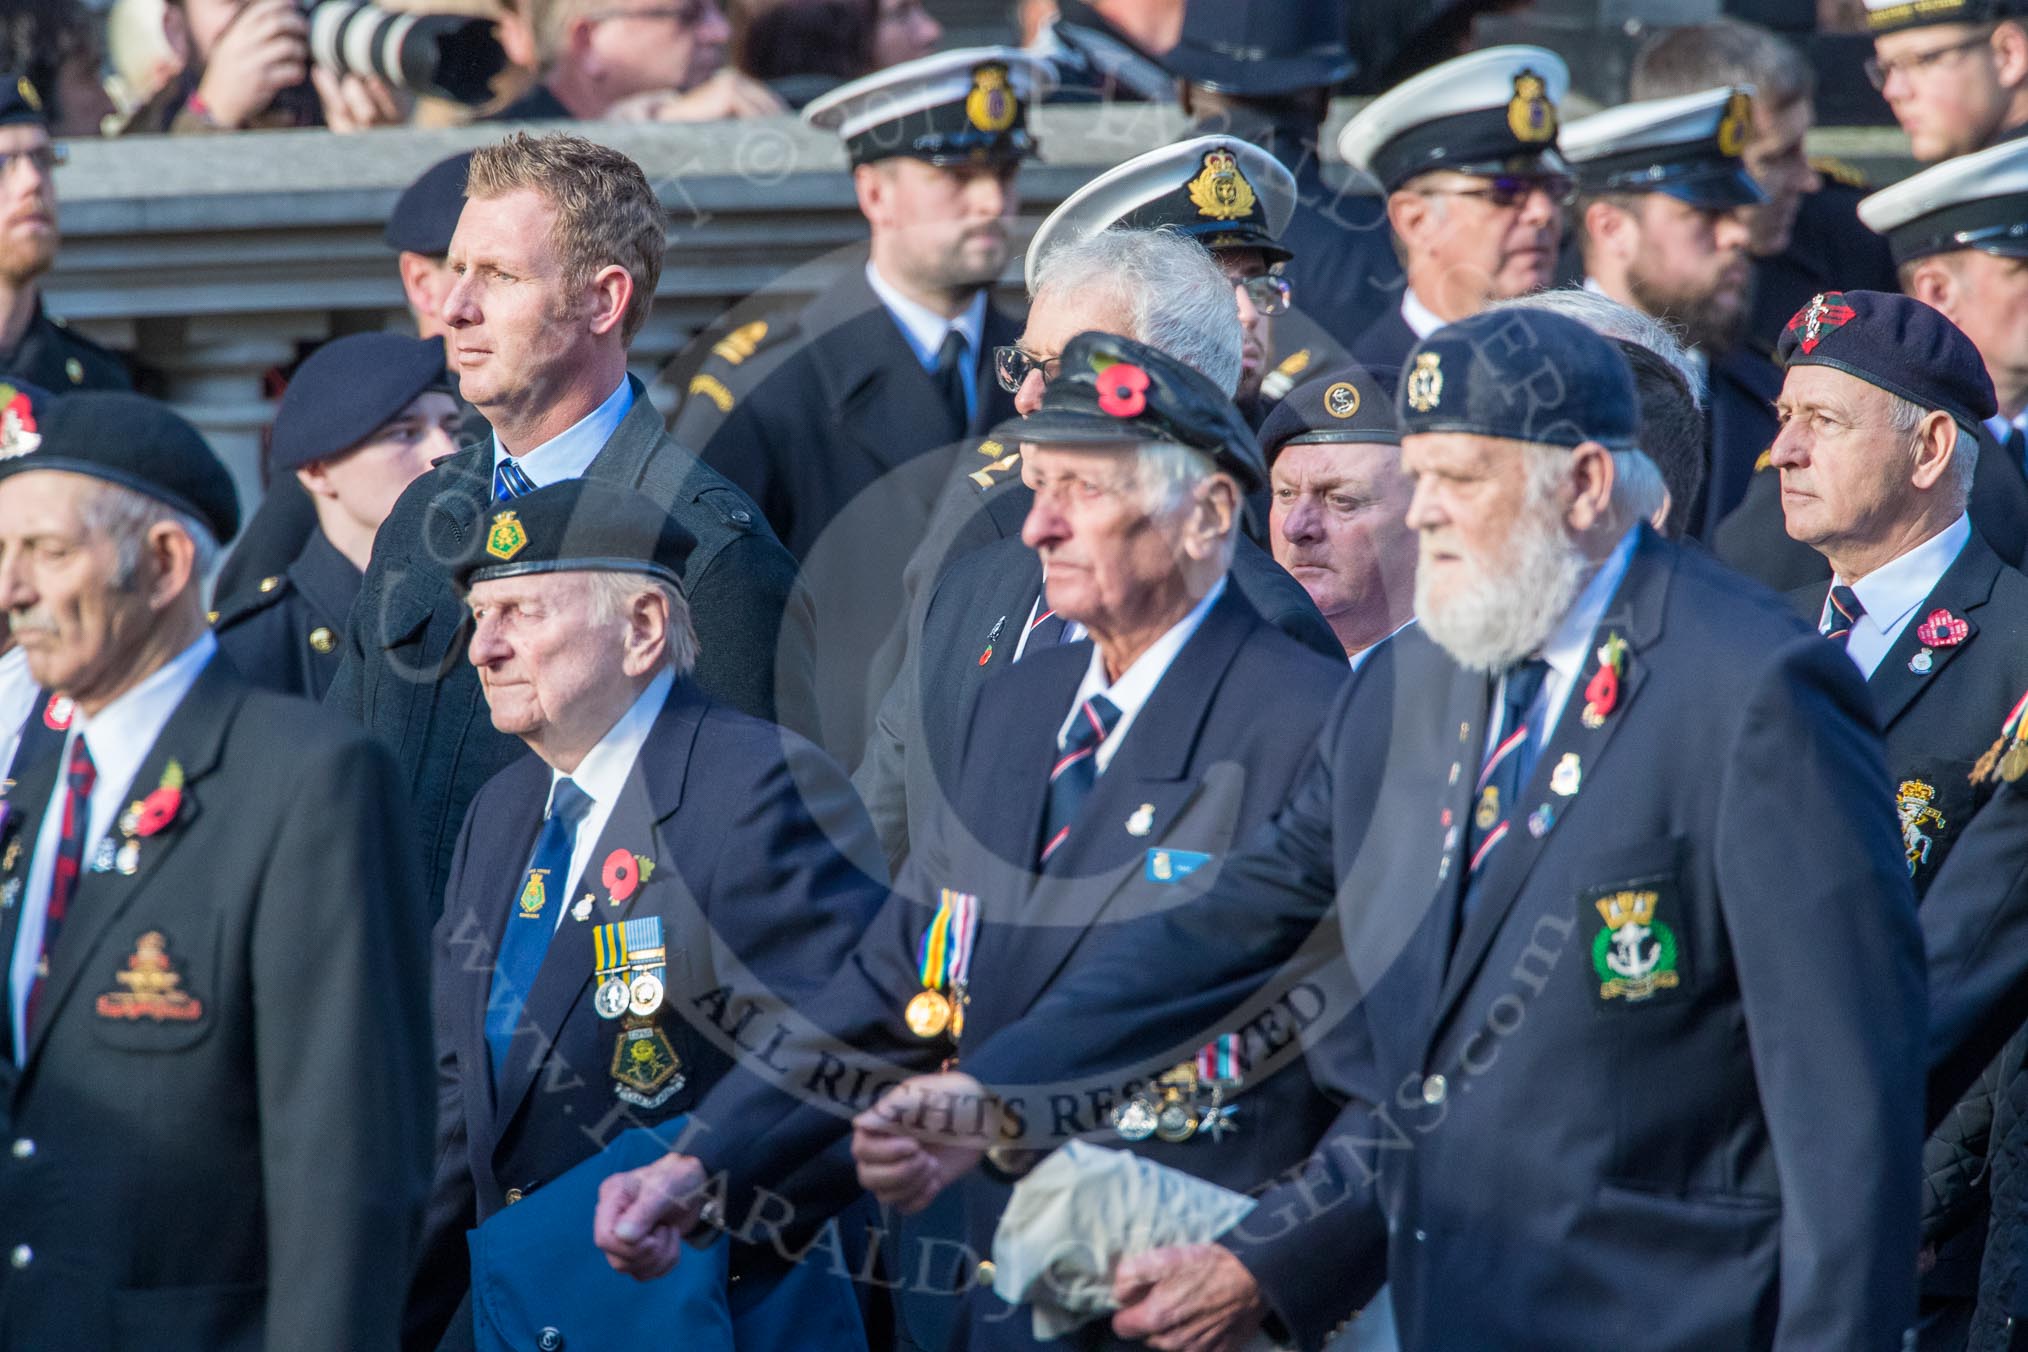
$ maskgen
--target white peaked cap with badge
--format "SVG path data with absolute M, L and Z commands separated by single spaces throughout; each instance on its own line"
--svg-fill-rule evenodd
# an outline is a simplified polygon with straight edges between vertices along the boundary
M 1024 260 L 1024 279 L 1032 294 L 1042 259 L 1055 248 L 1082 240 L 1112 227 L 1181 229 L 1209 247 L 1253 247 L 1286 258 L 1278 243 L 1294 214 L 1298 188 L 1293 174 L 1272 154 L 1235 136 L 1213 135 L 1190 139 L 1141 154 L 1093 178 L 1050 213 L 1033 236 Z
M 1604 157 L 1713 141 L 1736 95 L 1752 98 L 1754 86 L 1719 86 L 1693 93 L 1619 105 L 1572 122 L 1563 128 L 1558 142 L 1565 157 L 1575 165 L 1585 165 Z
M 1753 129 L 1753 85 L 1726 85 L 1686 94 L 1622 105 L 1573 122 L 1563 129 L 1559 143 L 1566 159 L 1573 165 L 1581 190 L 1591 194 L 1660 192 L 1680 199 L 1699 209 L 1726 210 L 1765 202 L 1765 194 L 1744 167 L 1741 155 Z
M 1944 161 L 1864 198 L 1858 205 L 1858 216 L 1869 229 L 1887 237 L 1896 263 L 1933 254 L 1971 249 L 2011 256 L 2028 256 L 2028 140 L 2013 140 Z
M 993 46 L 950 50 L 905 62 L 848 83 L 811 102 L 803 111 L 803 120 L 812 127 L 835 132 L 847 141 L 879 126 L 947 105 L 964 104 L 976 88 L 978 70 L 990 66 L 1003 67 L 1014 96 L 1024 105 L 1031 105 L 1056 87 L 1054 71 L 1046 62 L 1015 47 Z
M 1424 71 L 1374 99 L 1344 126 L 1337 141 L 1342 156 L 1351 167 L 1391 191 L 1413 174 L 1441 168 L 1459 168 L 1546 152 L 1553 157 L 1557 138 L 1557 111 L 1569 91 L 1569 72 L 1564 60 L 1544 47 L 1507 45 L 1470 53 Z

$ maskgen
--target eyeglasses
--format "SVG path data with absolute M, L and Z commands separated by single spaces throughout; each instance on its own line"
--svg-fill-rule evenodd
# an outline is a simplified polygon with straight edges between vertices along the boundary
M 1017 393 L 1031 372 L 1040 372 L 1045 382 L 1054 380 L 1060 371 L 1061 355 L 1043 358 L 1033 356 L 1016 345 L 1001 345 L 994 349 L 994 367 L 998 385 L 1007 393 Z
M 1267 274 L 1235 282 L 1235 289 L 1245 292 L 1256 311 L 1264 317 L 1273 317 L 1287 312 L 1292 303 L 1293 288 L 1289 280 L 1279 275 Z
M 1918 73 L 1929 69 L 1947 57 L 1960 54 L 1989 43 L 1991 34 L 1986 32 L 1962 41 L 1919 53 L 1915 53 L 1888 61 L 1882 61 L 1875 57 L 1867 57 L 1862 65 L 1870 82 L 1876 90 L 1883 91 L 1890 78 L 1898 72 L 1913 79 Z
M 1501 210 L 1513 209 L 1523 205 L 1535 192 L 1542 192 L 1555 206 L 1567 205 L 1575 199 L 1575 182 L 1567 175 L 1524 176 L 1500 175 L 1492 178 L 1487 185 L 1478 187 L 1433 187 L 1421 189 L 1424 195 L 1445 195 L 1478 198 Z
M 674 21 L 685 27 L 691 27 L 700 23 L 712 7 L 713 0 L 686 0 L 686 3 L 639 9 L 622 8 L 598 11 L 586 16 L 589 21 L 595 22 L 622 19 Z
M 18 162 L 33 166 L 41 174 L 48 175 L 54 168 L 67 162 L 67 148 L 49 143 L 29 151 L 9 153 L 0 153 L 0 177 L 4 177 Z

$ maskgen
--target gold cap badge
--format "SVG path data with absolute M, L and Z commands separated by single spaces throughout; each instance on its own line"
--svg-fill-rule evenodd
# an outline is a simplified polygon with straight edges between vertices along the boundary
M 974 69 L 973 86 L 965 101 L 967 117 L 974 128 L 987 133 L 1001 133 L 1011 127 L 1019 115 L 1019 101 L 1009 83 L 1007 66 L 999 63 L 988 63 Z
M 1742 152 L 1751 124 L 1752 102 L 1750 96 L 1743 91 L 1735 91 L 1731 96 L 1717 127 L 1716 144 L 1721 154 L 1729 158 L 1738 157 Z
M 1513 96 L 1508 105 L 1507 117 L 1509 127 L 1516 139 L 1526 144 L 1540 144 L 1553 140 L 1558 130 L 1557 114 L 1554 104 L 1548 99 L 1546 81 L 1534 71 L 1525 69 L 1515 75 Z
M 486 547 L 488 554 L 503 560 L 510 560 L 527 544 L 526 532 L 515 511 L 510 510 L 498 513 L 493 518 L 487 538 Z
M 1443 385 L 1443 378 L 1440 368 L 1440 353 L 1425 352 L 1418 355 L 1406 382 L 1405 393 L 1408 404 L 1414 411 L 1427 413 L 1435 409 L 1440 401 Z
M 1232 220 L 1246 217 L 1254 211 L 1256 194 L 1239 169 L 1236 158 L 1229 150 L 1215 149 L 1205 154 L 1201 171 L 1187 186 L 1188 195 L 1201 216 L 1216 220 Z
M 1360 396 L 1356 386 L 1349 382 L 1335 382 L 1324 391 L 1323 403 L 1326 413 L 1335 418 L 1348 419 L 1356 414 L 1360 406 Z

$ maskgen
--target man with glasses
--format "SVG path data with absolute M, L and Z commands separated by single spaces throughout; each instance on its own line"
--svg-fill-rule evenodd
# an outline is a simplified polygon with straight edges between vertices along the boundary
M 84 388 L 131 389 L 131 376 L 117 357 L 73 332 L 45 312 L 40 282 L 54 264 L 59 240 L 53 170 L 63 160 L 63 149 L 52 142 L 39 89 L 23 74 L 0 74 L 0 371 L 57 393 Z
M 492 114 L 488 120 L 506 122 L 572 118 L 594 120 L 611 116 L 616 106 L 633 99 L 638 109 L 663 121 L 697 121 L 774 115 L 785 107 L 768 88 L 725 65 L 730 28 L 717 0 L 533 0 L 530 12 L 539 79 L 525 94 Z
M 1563 230 L 1561 206 L 1570 199 L 1571 179 L 1557 147 L 1560 104 L 1569 86 L 1567 67 L 1557 55 L 1538 47 L 1504 45 L 1437 65 L 1376 99 L 1345 125 L 1338 141 L 1341 154 L 1355 169 L 1377 181 L 1387 195 L 1387 216 L 1407 278 L 1400 302 L 1354 344 L 1350 356 L 1370 371 L 1399 370 L 1412 344 L 1443 325 L 1473 315 L 1490 303 L 1541 289 L 1552 281 Z
M 1910 141 L 1912 154 L 1918 162 L 1935 162 L 2028 133 L 2028 4 L 2020 0 L 1866 0 L 1868 27 L 1874 38 L 1875 55 L 1866 62 L 1866 74 L 1887 102 Z
M 1563 149 L 1576 167 L 1581 194 L 1578 216 L 1587 286 L 1680 328 L 1704 368 L 1708 458 L 1702 502 L 1692 506 L 1689 529 L 1704 538 L 1744 496 L 1757 462 L 1776 432 L 1769 406 L 1781 383 L 1771 365 L 1739 343 L 1747 312 L 1752 210 L 1767 200 L 1739 158 L 1752 124 L 1751 90 L 1724 87 L 1683 96 L 1628 104 L 1576 122 L 1563 131 Z

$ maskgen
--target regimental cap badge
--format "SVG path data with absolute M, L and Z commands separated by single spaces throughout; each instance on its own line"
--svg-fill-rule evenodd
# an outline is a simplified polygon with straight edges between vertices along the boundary
M 1256 204 L 1256 193 L 1242 173 L 1232 152 L 1225 149 L 1213 149 L 1205 154 L 1200 172 L 1187 186 L 1188 195 L 1201 216 L 1216 220 L 1236 220 L 1252 215 Z
M 1945 819 L 1934 803 L 1936 792 L 1935 787 L 1919 779 L 1900 782 L 1897 791 L 1897 813 L 1903 837 L 1906 860 L 1911 876 L 1928 860 L 1936 842 L 1936 835 L 1945 828 Z
M 17 79 L 17 92 L 23 101 L 36 113 L 43 113 L 44 103 L 37 88 L 27 76 L 23 75 Z
M 511 560 L 527 543 L 526 531 L 519 519 L 516 511 L 508 510 L 497 513 L 493 518 L 487 537 L 486 550 L 489 555 L 502 560 Z
M 1404 387 L 1406 401 L 1413 410 L 1423 413 L 1432 412 L 1440 402 L 1443 386 L 1440 354 L 1436 352 L 1423 352 L 1417 356 L 1413 367 L 1407 376 Z
M 1355 385 L 1350 382 L 1340 381 L 1332 384 L 1325 390 L 1323 398 L 1324 410 L 1328 415 L 1338 419 L 1349 419 L 1357 413 L 1360 406 L 1360 395 Z
M 1008 130 L 1019 116 L 1019 99 L 1010 85 L 1007 66 L 996 62 L 979 65 L 973 71 L 973 88 L 966 97 L 965 106 L 967 117 L 973 127 L 983 132 L 996 134 Z
M 10 384 L 0 382 L 0 461 L 35 452 L 42 442 L 29 396 Z
M 1717 127 L 1716 144 L 1720 153 L 1729 159 L 1741 156 L 1751 125 L 1752 98 L 1743 90 L 1735 90 L 1729 98 Z
M 1808 304 L 1789 321 L 1788 331 L 1801 333 L 1798 345 L 1804 354 L 1812 354 L 1826 332 L 1839 328 L 1856 317 L 1856 311 L 1846 303 L 1844 293 L 1837 291 L 1816 294 Z
M 1556 108 L 1547 95 L 1547 84 L 1543 77 L 1532 69 L 1523 69 L 1515 75 L 1513 96 L 1509 102 L 1507 116 L 1509 128 L 1516 139 L 1525 144 L 1535 145 L 1552 141 L 1557 134 L 1558 120 Z

